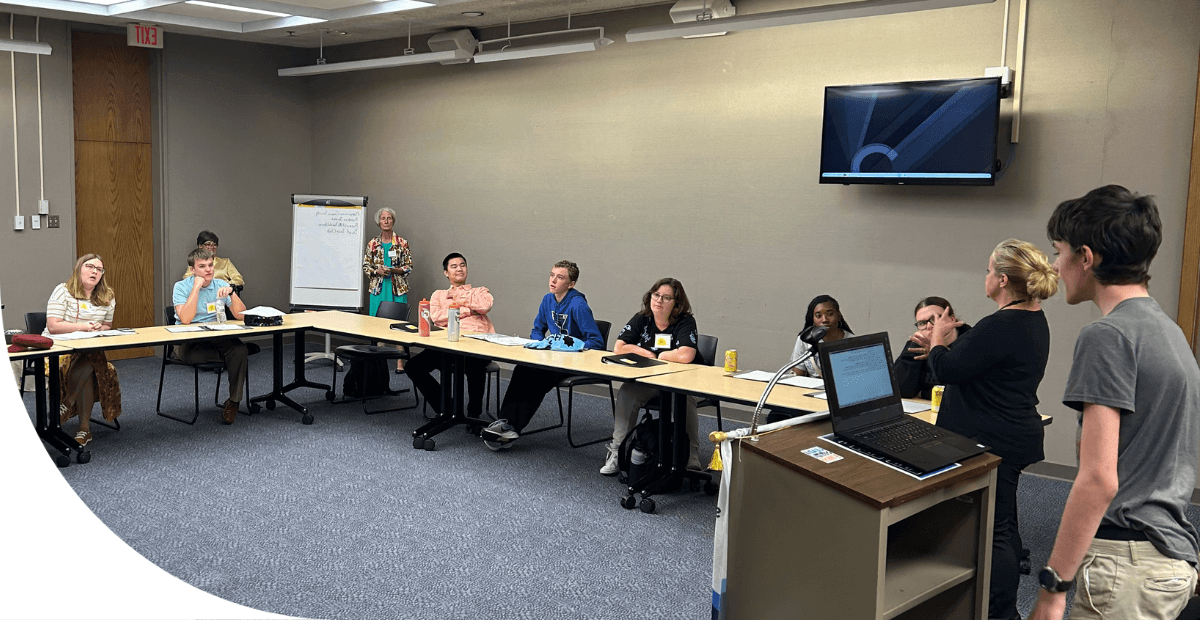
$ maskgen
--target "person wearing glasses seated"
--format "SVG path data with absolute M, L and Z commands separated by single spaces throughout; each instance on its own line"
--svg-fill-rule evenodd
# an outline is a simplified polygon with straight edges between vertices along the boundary
M 196 247 L 208 250 L 213 255 L 214 273 L 214 278 L 225 281 L 240 293 L 245 283 L 244 278 L 229 259 L 217 256 L 219 241 L 215 233 L 206 230 L 200 232 L 197 237 Z M 193 275 L 193 269 L 189 265 L 182 278 L 187 278 Z
M 633 354 L 649 358 L 681 363 L 706 364 L 698 352 L 698 331 L 688 298 L 681 282 L 673 278 L 662 278 L 643 294 L 642 309 L 631 318 L 618 335 L 614 348 L 614 354 Z M 637 423 L 637 415 L 642 406 L 659 394 L 659 389 L 634 382 L 625 382 L 617 394 L 613 437 L 600 473 L 607 476 L 615 475 L 619 472 L 618 453 L 621 444 Z M 700 470 L 698 451 L 696 397 L 687 396 L 686 428 L 689 441 L 688 469 Z
M 957 319 L 949 301 L 942 297 L 932 296 L 923 299 L 918 303 L 914 311 L 915 326 L 917 330 L 897 357 L 894 367 L 901 397 L 931 399 L 933 386 L 938 385 L 937 379 L 930 368 L 927 359 L 918 359 L 918 355 L 923 355 L 925 350 L 920 341 L 926 341 L 936 319 L 947 313 L 950 319 Z M 947 334 L 944 345 L 951 348 L 956 340 L 971 329 L 970 325 L 963 323 Z
M 111 329 L 115 310 L 115 294 L 105 281 L 105 269 L 101 257 L 95 254 L 86 254 L 77 260 L 74 271 L 68 281 L 55 287 L 47 303 L 45 336 L 51 337 L 55 335 L 83 331 L 98 331 Z M 99 399 L 104 419 L 111 422 L 121 414 L 121 392 L 115 368 L 108 361 L 103 351 L 62 355 L 59 359 L 60 385 L 60 423 L 78 415 L 80 427 L 74 438 L 83 447 L 91 441 L 90 418 L 94 403 Z
M 819 295 L 812 300 L 808 306 L 805 318 L 804 330 L 816 325 L 825 327 L 829 330 L 820 342 L 829 342 L 838 340 L 855 335 L 841 313 L 839 303 L 829 295 Z M 818 358 L 815 354 L 793 369 L 795 375 L 822 378 L 821 369 Z M 812 349 L 798 336 L 790 359 L 795 360 Z

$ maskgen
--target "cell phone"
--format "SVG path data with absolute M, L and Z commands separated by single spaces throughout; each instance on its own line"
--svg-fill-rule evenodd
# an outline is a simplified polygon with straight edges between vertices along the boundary
M 418 333 L 419 331 L 417 326 L 410 323 L 394 323 L 390 325 L 390 329 L 402 331 L 410 333 Z

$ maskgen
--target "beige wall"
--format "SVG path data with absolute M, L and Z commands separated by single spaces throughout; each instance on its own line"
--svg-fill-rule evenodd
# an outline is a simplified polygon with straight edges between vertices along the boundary
M 774 368 L 786 361 L 809 299 L 824 292 L 836 297 L 857 333 L 888 331 L 896 349 L 912 331 L 911 307 L 924 294 L 946 295 L 970 323 L 996 309 L 981 290 L 988 254 L 997 242 L 1013 235 L 1049 248 L 1043 226 L 1056 203 L 1112 181 L 1158 197 L 1168 235 L 1155 265 L 1153 293 L 1170 315 L 1175 313 L 1200 32 L 1200 17 L 1192 0 L 1161 2 L 1031 1 L 1021 140 L 1010 173 L 992 188 L 830 186 L 816 183 L 824 85 L 974 76 L 999 63 L 1004 4 L 737 33 L 721 38 L 628 44 L 622 35 L 628 28 L 664 22 L 665 8 L 575 19 L 575 26 L 605 25 L 615 44 L 594 53 L 480 65 L 406 67 L 307 79 L 314 96 L 313 188 L 368 195 L 373 207 L 392 206 L 399 214 L 398 231 L 413 243 L 417 297 L 442 285 L 440 258 L 452 250 L 468 255 L 473 283 L 490 287 L 498 300 L 493 316 L 501 332 L 528 331 L 552 261 L 565 257 L 581 264 L 580 290 L 587 294 L 597 317 L 619 324 L 637 310 L 640 295 L 655 278 L 671 275 L 685 282 L 702 332 L 719 335 L 721 349 L 738 348 L 743 367 Z M 1075 424 L 1060 402 L 1076 333 L 1097 315 L 1092 307 L 1068 307 L 1059 296 L 1046 305 L 1053 335 L 1052 358 L 1040 393 L 1043 411 L 1056 417 L 1046 439 L 1048 461 L 1073 467 Z M 395 44 L 327 50 L 329 62 L 397 53 Z M 1015 21 L 1008 56 L 1015 59 Z

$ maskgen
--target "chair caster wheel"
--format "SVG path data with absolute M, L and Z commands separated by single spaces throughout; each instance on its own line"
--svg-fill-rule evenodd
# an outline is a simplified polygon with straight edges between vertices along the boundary
M 413 438 L 413 445 L 412 443 L 414 449 L 423 449 L 424 447 L 425 438 L 418 436 Z
M 631 510 L 637 506 L 637 501 L 635 497 L 631 495 L 623 497 L 620 501 L 620 505 L 627 510 Z
M 426 451 L 436 451 L 436 445 L 435 440 L 431 439 L 424 439 L 422 448 Z
M 618 483 L 624 485 L 628 485 L 629 482 L 628 477 L 625 473 L 619 473 L 618 478 Z
M 249 404 L 248 410 L 251 415 L 261 412 L 262 407 L 256 403 Z
M 313 416 L 308 414 L 302 415 L 302 424 L 307 425 L 311 425 L 314 420 Z
M 265 405 L 268 410 L 274 410 L 276 406 L 276 404 L 274 400 L 265 400 Z
M 91 456 L 90 451 L 86 450 L 82 450 L 77 453 L 76 459 L 77 463 L 81 464 L 85 464 L 90 462 Z
M 651 514 L 655 511 L 656 505 L 655 501 L 650 498 L 643 498 L 638 506 L 642 513 Z
M 55 455 L 54 460 L 55 463 L 58 468 L 67 468 L 70 464 L 70 457 L 66 455 L 58 454 L 60 455 Z
M 325 397 L 327 401 L 331 402 L 335 400 L 335 395 L 334 391 L 330 390 L 325 393 Z
M 717 494 L 719 490 L 719 485 L 712 481 L 706 481 L 704 484 L 704 493 L 707 495 L 712 496 Z

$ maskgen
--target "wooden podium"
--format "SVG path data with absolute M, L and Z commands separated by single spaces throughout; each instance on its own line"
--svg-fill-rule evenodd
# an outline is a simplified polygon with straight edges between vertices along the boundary
M 765 436 L 756 443 L 746 440 L 734 445 L 728 520 L 728 556 L 725 604 L 730 619 L 840 618 L 851 619 L 986 618 L 997 457 L 987 453 L 965 461 L 961 467 L 921 481 L 819 438 L 832 431 L 828 422 L 796 426 Z M 800 452 L 815 445 L 845 458 L 828 464 Z

